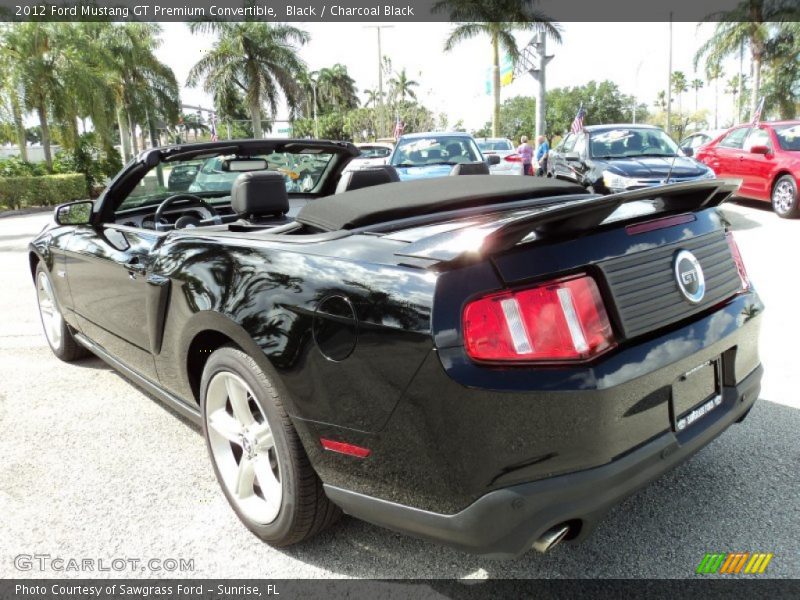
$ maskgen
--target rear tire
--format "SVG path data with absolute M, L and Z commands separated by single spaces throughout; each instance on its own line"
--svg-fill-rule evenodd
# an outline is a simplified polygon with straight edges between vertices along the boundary
M 41 321 L 48 344 L 56 357 L 65 362 L 71 362 L 89 356 L 90 352 L 82 346 L 75 340 L 72 330 L 64 319 L 48 272 L 45 266 L 40 262 L 37 266 L 35 273 L 35 280 L 37 295 L 37 302 Z
M 210 356 L 203 372 L 200 392 L 203 431 L 216 477 L 229 503 L 243 524 L 260 538 L 272 545 L 280 547 L 299 543 L 316 535 L 337 521 L 342 513 L 327 497 L 286 412 L 279 392 L 262 370 L 250 356 L 235 347 L 221 347 Z
M 773 210 L 779 217 L 786 218 L 796 218 L 800 217 L 800 199 L 798 195 L 798 186 L 793 176 L 787 174 L 778 178 L 772 188 L 771 199 Z

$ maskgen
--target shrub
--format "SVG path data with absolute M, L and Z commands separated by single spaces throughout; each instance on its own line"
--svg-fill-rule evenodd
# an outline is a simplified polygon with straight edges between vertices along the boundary
M 87 183 L 83 174 L 58 174 L 56 175 L 0 177 L 0 207 L 14 209 L 35 206 L 52 206 L 75 200 L 87 198 Z
M 116 174 L 122 167 L 121 157 L 114 147 L 105 148 L 98 145 L 95 133 L 85 133 L 80 136 L 72 148 L 57 153 L 53 161 L 53 173 L 81 173 L 85 176 L 87 184 L 87 190 L 91 196 L 97 188 L 102 188 L 106 179 Z
M 0 177 L 28 176 L 43 175 L 47 173 L 44 163 L 33 163 L 24 161 L 14 155 L 0 160 Z

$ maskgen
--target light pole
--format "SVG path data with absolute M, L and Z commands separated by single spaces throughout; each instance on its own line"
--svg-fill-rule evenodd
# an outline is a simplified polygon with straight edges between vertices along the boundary
M 381 30 L 395 27 L 391 25 L 373 25 L 371 26 L 364 26 L 364 28 L 371 29 L 375 29 L 377 33 L 378 68 L 378 83 L 379 105 L 378 122 L 379 132 L 378 137 L 381 137 L 384 130 L 383 79 L 383 66 L 381 42 Z
M 312 78 L 311 81 L 313 96 L 313 108 L 314 130 L 314 136 L 317 140 L 319 137 L 318 125 L 317 104 L 317 82 L 315 78 Z
M 672 48 L 673 38 L 672 11 L 669 14 L 669 33 L 668 56 L 668 72 L 666 96 L 667 101 L 666 110 L 666 125 L 665 129 L 668 135 L 671 131 L 671 123 L 672 81 Z
M 546 55 L 546 36 L 545 32 L 539 32 L 523 50 L 517 63 L 515 74 L 526 71 L 537 81 L 538 85 L 536 100 L 536 123 L 535 140 L 541 135 L 545 135 L 546 128 L 545 115 L 546 75 L 546 66 L 552 59 L 554 55 Z
M 641 59 L 638 64 L 635 72 L 634 85 L 633 101 L 632 112 L 632 123 L 636 125 L 636 119 L 637 101 L 636 96 L 638 89 L 638 81 L 640 70 L 645 59 Z

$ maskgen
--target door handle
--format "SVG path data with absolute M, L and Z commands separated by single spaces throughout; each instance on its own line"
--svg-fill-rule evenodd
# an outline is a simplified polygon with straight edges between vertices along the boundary
M 138 257 L 134 257 L 128 262 L 124 263 L 124 267 L 128 272 L 130 278 L 135 279 L 137 275 L 144 274 L 146 270 L 146 266 L 142 263 L 140 261 Z

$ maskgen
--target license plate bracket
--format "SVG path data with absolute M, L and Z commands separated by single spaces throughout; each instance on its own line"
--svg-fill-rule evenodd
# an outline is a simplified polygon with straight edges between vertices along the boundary
M 707 361 L 691 369 L 682 375 L 673 383 L 672 390 L 671 410 L 673 430 L 679 433 L 706 415 L 721 404 L 721 360 L 717 358 Z

